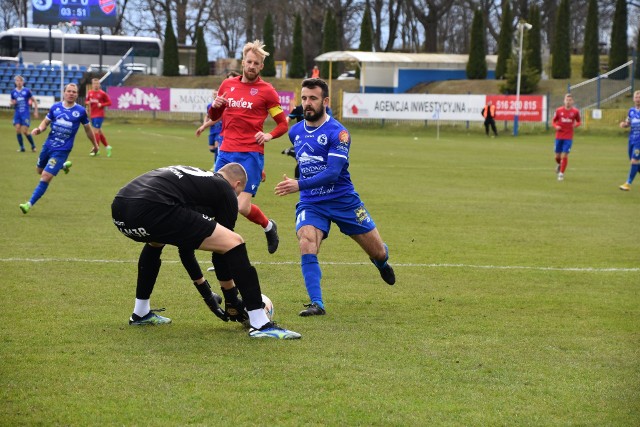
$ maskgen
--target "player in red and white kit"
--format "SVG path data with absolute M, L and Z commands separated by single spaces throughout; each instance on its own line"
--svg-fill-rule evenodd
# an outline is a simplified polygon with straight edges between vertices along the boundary
M 564 180 L 564 174 L 567 167 L 568 160 L 568 156 L 571 150 L 574 132 L 574 128 L 580 126 L 581 122 L 580 114 L 579 110 L 573 107 L 574 101 L 571 94 L 566 94 L 564 98 L 564 106 L 560 107 L 556 110 L 552 120 L 552 124 L 556 130 L 555 149 L 555 158 L 557 165 L 556 171 L 558 181 Z
M 287 133 L 288 127 L 285 114 L 280 104 L 279 97 L 272 85 L 262 80 L 259 75 L 264 66 L 264 58 L 269 55 L 261 41 L 248 42 L 243 49 L 242 76 L 225 79 L 219 87 L 217 96 L 208 111 L 209 118 L 214 121 L 222 117 L 224 142 L 219 150 L 215 166 L 216 171 L 229 163 L 239 163 L 245 168 L 248 178 L 244 191 L 238 196 L 239 212 L 249 220 L 263 227 L 267 238 L 268 252 L 273 254 L 277 249 L 279 242 L 276 223 L 262 212 L 258 206 L 252 203 L 262 180 L 262 172 L 264 168 L 264 144 L 272 139 Z M 268 134 L 263 131 L 264 122 L 269 114 L 278 125 Z
M 86 98 L 85 103 L 90 113 L 91 123 L 94 130 L 96 142 L 101 143 L 106 147 L 107 157 L 111 157 L 112 148 L 107 141 L 102 131 L 102 126 L 105 115 L 105 108 L 111 105 L 111 98 L 101 89 L 100 80 L 97 78 L 92 78 L 92 90 L 88 91 Z M 92 156 L 98 155 L 99 152 L 89 154 Z

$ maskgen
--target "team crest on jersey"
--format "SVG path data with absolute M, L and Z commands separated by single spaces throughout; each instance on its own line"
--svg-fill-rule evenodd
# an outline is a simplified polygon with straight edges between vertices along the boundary
M 342 130 L 339 134 L 339 142 L 342 144 L 349 144 L 349 138 L 350 140 L 349 134 L 346 130 Z
M 317 137 L 317 142 L 321 145 L 323 146 L 327 144 L 328 140 L 326 134 L 322 134 Z
M 359 207 L 354 211 L 356 220 L 358 224 L 362 224 L 364 221 L 369 222 L 370 220 L 369 215 L 367 211 L 364 206 L 360 205 L 362 206 Z
M 250 93 L 253 97 L 254 96 L 258 93 L 258 89 L 257 88 L 254 88 L 250 89 Z
M 72 114 L 73 117 L 79 117 L 80 113 L 76 111 L 73 111 Z

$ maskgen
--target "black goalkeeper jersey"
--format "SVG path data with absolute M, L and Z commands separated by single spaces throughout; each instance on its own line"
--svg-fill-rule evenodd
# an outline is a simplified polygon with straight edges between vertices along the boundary
M 156 169 L 137 177 L 127 184 L 117 193 L 116 198 L 141 199 L 152 202 L 169 205 L 179 205 L 188 207 L 211 217 L 226 228 L 234 229 L 238 213 L 238 203 L 236 194 L 230 184 L 224 179 L 222 175 L 194 167 L 177 165 Z

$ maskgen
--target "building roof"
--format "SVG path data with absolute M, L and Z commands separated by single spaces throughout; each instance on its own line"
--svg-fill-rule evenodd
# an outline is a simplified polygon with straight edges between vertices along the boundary
M 465 54 L 449 54 L 427 53 L 408 53 L 386 52 L 341 51 L 333 51 L 324 53 L 316 57 L 314 61 L 323 62 L 328 62 L 355 61 L 363 63 L 402 63 L 425 64 L 467 64 L 469 56 Z M 486 57 L 488 64 L 495 65 L 497 59 L 497 55 L 488 55 Z

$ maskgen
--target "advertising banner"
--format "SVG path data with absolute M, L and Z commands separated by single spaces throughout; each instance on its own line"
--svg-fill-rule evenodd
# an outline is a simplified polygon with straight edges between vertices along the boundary
M 520 95 L 519 100 L 519 109 L 518 113 L 519 121 L 540 122 L 546 120 L 546 97 L 539 95 Z M 516 95 L 486 95 L 486 101 L 492 101 L 496 108 L 496 121 L 504 120 L 509 121 L 513 121 L 516 111 Z
M 426 94 L 375 94 L 343 93 L 343 117 L 348 118 L 402 119 L 407 120 L 449 120 L 484 121 L 481 112 L 487 98 L 483 95 L 448 95 Z
M 206 113 L 206 106 L 213 101 L 212 94 L 212 89 L 185 89 L 151 88 L 117 87 L 113 86 L 108 88 L 108 93 L 112 100 L 112 109 L 138 111 L 142 110 L 151 111 L 165 111 L 187 113 Z M 278 93 L 283 110 L 288 116 L 290 100 L 295 99 L 294 92 L 282 91 Z
M 170 89 L 170 96 L 171 100 L 170 107 L 170 112 L 195 112 L 206 113 L 206 106 L 213 101 L 211 89 Z
M 170 102 L 171 98 L 170 93 L 171 89 L 165 88 L 144 88 L 122 87 L 112 86 L 108 88 L 108 93 L 112 101 L 112 109 L 140 111 L 170 111 L 171 107 Z M 206 106 L 206 102 L 202 108 L 203 110 Z

